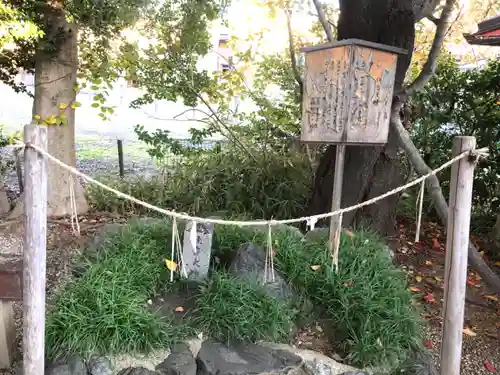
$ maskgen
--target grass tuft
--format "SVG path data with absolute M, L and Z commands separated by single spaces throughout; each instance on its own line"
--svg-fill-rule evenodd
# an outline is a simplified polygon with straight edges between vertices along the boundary
M 97 251 L 98 256 L 88 260 L 87 268 L 83 275 L 65 285 L 49 312 L 46 327 L 46 350 L 49 358 L 72 353 L 84 355 L 98 354 L 147 352 L 155 348 L 164 347 L 186 336 L 189 331 L 185 326 L 176 325 L 169 321 L 163 320 L 148 310 L 146 302 L 161 286 L 167 274 L 160 260 L 168 252 L 169 226 L 159 220 L 156 224 L 136 222 L 109 237 Z
M 258 340 L 265 340 L 277 342 L 286 341 L 290 336 L 294 324 L 295 312 L 288 304 L 266 294 L 260 286 L 249 284 L 225 273 L 219 271 L 213 273 L 212 277 L 201 287 L 201 292 L 196 303 L 192 324 L 210 337 L 226 342 L 236 339 L 248 342 L 254 342 Z

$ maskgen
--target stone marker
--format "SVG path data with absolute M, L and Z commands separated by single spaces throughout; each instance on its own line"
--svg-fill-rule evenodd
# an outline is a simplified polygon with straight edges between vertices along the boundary
M 194 281 L 203 281 L 208 275 L 211 253 L 212 240 L 214 225 L 209 223 L 205 224 L 191 222 L 188 222 L 184 231 L 182 255 L 183 255 L 183 269 L 181 270 L 181 274 L 184 278 L 187 272 L 187 278 Z M 194 224 L 196 228 L 195 232 L 192 231 Z

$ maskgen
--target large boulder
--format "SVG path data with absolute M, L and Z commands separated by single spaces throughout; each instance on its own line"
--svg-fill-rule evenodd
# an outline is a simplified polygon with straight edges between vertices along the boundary
M 90 375 L 113 375 L 114 373 L 111 362 L 108 358 L 104 357 L 93 356 L 89 361 L 87 365 L 88 369 Z
M 351 372 L 356 373 L 360 371 L 359 369 L 340 363 L 329 357 L 321 353 L 312 350 L 296 348 L 286 344 L 280 344 L 265 342 L 258 342 L 259 345 L 270 350 L 279 350 L 283 352 L 288 352 L 301 358 L 302 367 L 307 375 L 339 375 Z M 362 375 L 361 371 L 358 375 Z
M 48 366 L 45 371 L 45 375 L 87 375 L 87 368 L 83 359 L 77 356 L 71 356 L 66 360 L 62 361 L 62 360 L 56 362 Z
M 133 367 L 131 368 L 127 368 L 122 370 L 117 374 L 120 375 L 157 375 L 159 374 L 155 372 L 143 367 Z
M 285 370 L 302 365 L 302 361 L 300 357 L 290 352 L 277 349 L 269 348 L 254 344 L 235 342 L 230 345 L 223 344 L 212 340 L 208 340 L 203 342 L 196 358 L 197 364 L 197 375 L 239 375 L 271 373 L 285 373 Z
M 264 249 L 259 246 L 252 243 L 245 243 L 240 246 L 229 266 L 229 272 L 234 276 L 242 279 L 250 283 L 264 286 L 264 289 L 270 296 L 289 301 L 295 297 L 293 289 L 286 281 L 277 269 L 275 269 L 275 278 L 274 282 L 269 282 L 264 283 L 265 267 L 266 253 Z M 268 272 L 268 280 L 270 279 Z

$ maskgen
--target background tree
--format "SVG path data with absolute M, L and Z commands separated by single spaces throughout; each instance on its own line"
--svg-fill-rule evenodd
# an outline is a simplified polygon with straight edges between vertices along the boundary
M 127 67 L 126 60 L 137 55 L 129 48 L 122 48 L 114 55 L 113 42 L 117 40 L 119 31 L 141 19 L 145 21 L 145 30 L 152 36 L 159 35 L 162 46 L 169 45 L 171 52 L 179 48 L 182 41 L 184 49 L 189 50 L 190 43 L 200 51 L 199 38 L 179 40 L 175 38 L 179 24 L 184 22 L 184 31 L 189 30 L 197 35 L 206 33 L 207 21 L 218 16 L 223 7 L 216 1 L 202 1 L 164 2 L 159 6 L 153 2 L 142 0 L 125 0 L 121 1 L 76 2 L 68 1 L 45 2 L 35 1 L 11 1 L 10 5 L 20 16 L 36 25 L 42 36 L 37 38 L 25 39 L 14 38 L 16 45 L 5 59 L 0 61 L 3 74 L 0 78 L 17 90 L 27 92 L 25 87 L 14 84 L 14 77 L 21 70 L 35 74 L 35 87 L 33 109 L 33 121 L 48 125 L 48 152 L 71 167 L 76 165 L 74 117 L 76 108 L 80 105 L 75 99 L 78 90 L 77 77 L 79 71 L 83 79 L 89 81 L 98 89 L 105 84 L 109 85 L 117 78 L 121 68 Z M 87 212 L 87 205 L 82 187 L 74 177 L 62 169 L 49 163 L 48 215 L 61 216 L 72 212 L 70 195 L 71 187 L 74 192 L 77 213 Z M 100 109 L 112 114 L 112 109 L 104 106 L 106 92 L 96 95 Z M 165 61 L 175 61 L 177 56 L 164 50 Z M 20 214 L 22 210 L 19 204 L 12 216 Z M 84 60 L 79 64 L 79 51 Z

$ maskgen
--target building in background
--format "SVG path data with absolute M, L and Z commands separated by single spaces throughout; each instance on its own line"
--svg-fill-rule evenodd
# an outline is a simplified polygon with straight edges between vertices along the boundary
M 99 93 L 87 88 L 81 90 L 76 99 L 82 105 L 78 108 L 75 119 L 77 137 L 105 137 L 131 140 L 136 138 L 133 129 L 135 125 L 140 124 L 150 131 L 162 129 L 171 131 L 172 135 L 178 138 L 189 138 L 189 129 L 193 127 L 200 128 L 203 124 L 197 121 L 205 116 L 196 110 L 191 111 L 181 102 L 176 103 L 165 100 L 159 100 L 138 109 L 129 108 L 130 102 L 139 97 L 142 93 L 135 83 L 120 78 L 113 85 L 113 89 L 108 91 L 107 105 L 116 107 L 115 112 L 110 121 L 103 121 L 99 116 L 99 110 L 91 107 L 94 96 Z M 10 86 L 0 83 L 0 95 L 2 102 L 0 109 L 0 122 L 9 132 L 21 129 L 23 125 L 31 121 L 32 98 L 23 93 L 16 93 Z M 230 69 L 233 55 L 228 43 L 230 36 L 227 30 L 216 27 L 212 35 L 212 50 L 199 61 L 198 68 L 213 72 L 217 70 L 222 71 Z M 29 92 L 34 93 L 34 75 L 21 72 L 16 79 L 16 83 L 22 83 L 27 86 Z M 236 97 L 232 106 L 236 107 L 240 104 Z

